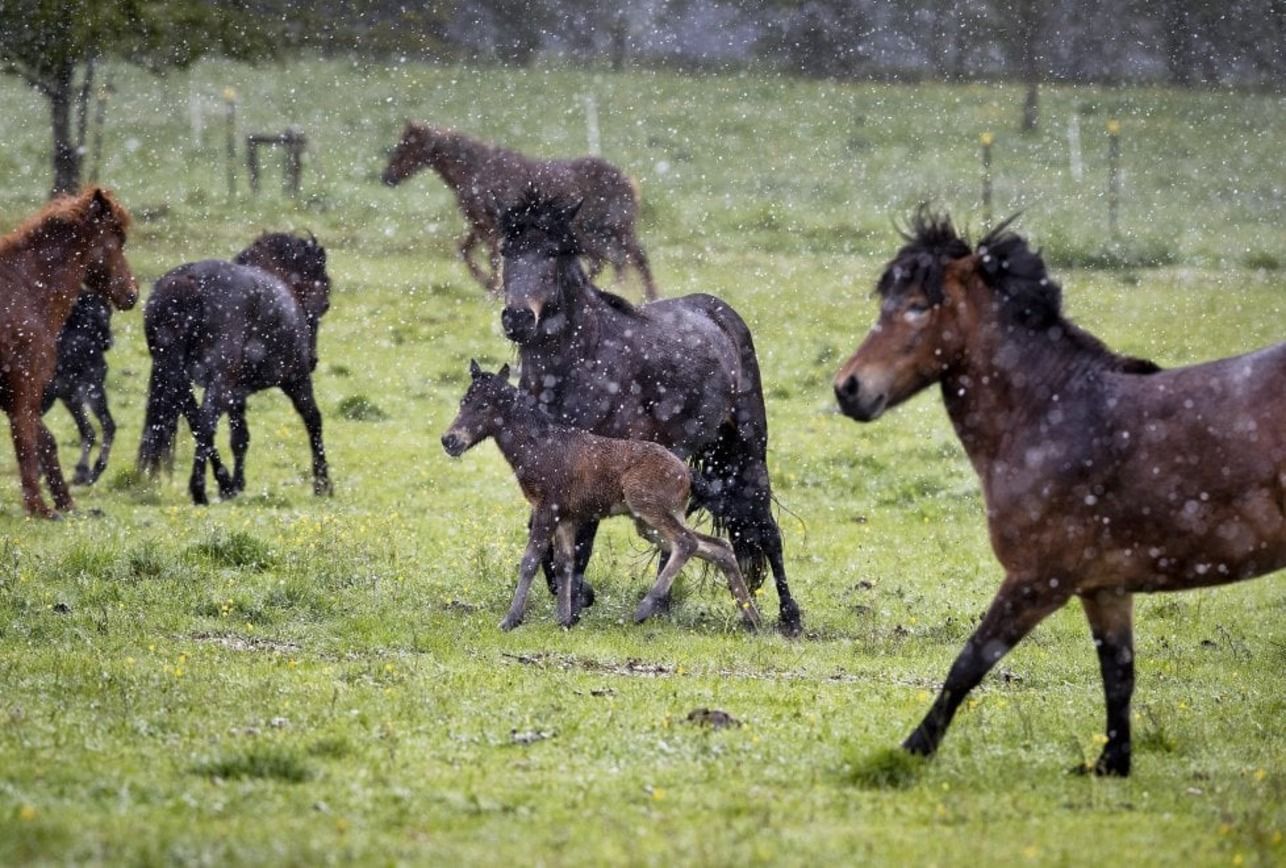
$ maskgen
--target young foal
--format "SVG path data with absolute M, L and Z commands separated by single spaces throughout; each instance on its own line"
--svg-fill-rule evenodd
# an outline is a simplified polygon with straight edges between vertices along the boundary
M 533 508 L 528 544 L 521 562 L 519 582 L 509 611 L 499 627 L 509 631 L 522 622 L 529 589 L 543 556 L 553 539 L 558 583 L 558 623 L 568 628 L 578 619 L 578 605 L 574 598 L 574 552 L 578 529 L 585 523 L 616 515 L 632 514 L 641 534 L 655 541 L 670 555 L 655 584 L 636 609 L 635 620 L 641 622 L 653 614 L 664 601 L 678 572 L 693 555 L 721 568 L 747 625 L 757 628 L 760 618 L 729 545 L 720 539 L 695 532 L 683 522 L 692 483 L 687 466 L 667 449 L 652 442 L 606 438 L 554 423 L 532 397 L 509 385 L 507 364 L 496 374 L 485 373 L 472 361 L 470 386 L 461 402 L 459 414 L 441 439 L 445 450 L 454 458 L 488 437 L 494 437 Z
M 107 364 L 105 354 L 112 344 L 110 325 L 111 309 L 107 301 L 93 292 L 82 292 L 58 338 L 56 371 L 45 391 L 41 411 L 45 415 L 56 401 L 61 401 L 71 414 L 79 434 L 81 449 L 72 482 L 78 485 L 91 485 L 101 476 L 108 462 L 116 428 L 107 403 L 106 388 Z M 102 428 L 102 443 L 98 458 L 91 468 L 89 460 L 96 436 L 85 407 L 96 415 Z
M 636 268 L 642 279 L 647 300 L 658 297 L 647 258 L 635 233 L 638 209 L 637 190 L 621 170 L 597 156 L 567 160 L 534 160 L 514 151 L 487 144 L 456 132 L 409 121 L 382 175 L 384 183 L 394 187 L 425 167 L 431 167 L 453 191 L 470 229 L 459 245 L 459 252 L 474 278 L 494 293 L 498 293 L 501 270 L 499 215 L 531 188 L 549 197 L 584 203 L 574 227 L 582 253 L 589 262 L 591 278 L 599 274 L 605 262 L 613 265 L 619 280 L 627 265 Z M 484 273 L 471 256 L 480 241 L 488 248 L 491 273 Z
M 78 195 L 58 198 L 0 240 L 0 405 L 9 416 L 19 468 L 25 508 L 30 514 L 50 518 L 55 516 L 41 497 L 39 482 L 43 473 L 58 511 L 75 508 L 58 461 L 56 442 L 41 418 L 42 400 L 56 368 L 58 336 L 83 288 L 105 297 L 122 310 L 131 308 L 137 301 L 137 286 L 123 253 L 130 216 L 108 191 L 90 187 Z
M 1060 315 L 1060 289 L 1022 238 L 1000 227 L 971 251 L 948 220 L 922 211 L 913 223 L 913 232 L 878 284 L 882 310 L 873 330 L 834 379 L 841 410 L 858 421 L 870 421 L 935 381 L 941 383 L 945 407 L 982 483 L 993 550 L 1006 571 L 1005 579 L 984 618 L 955 661 L 931 710 L 902 746 L 915 754 L 933 754 L 964 697 L 1004 655 L 1043 619 L 1076 596 L 1085 610 L 1097 650 L 1106 693 L 1108 741 L 1092 770 L 1097 774 L 1128 775 L 1131 763 L 1130 704 L 1134 683 L 1132 594 L 1220 585 L 1266 574 L 1286 564 L 1286 346 L 1166 372 L 1143 360 L 1118 355 Z
M 145 421 L 138 462 L 141 471 L 151 474 L 170 463 L 179 414 L 186 417 L 197 443 L 189 489 L 194 503 L 206 505 L 206 462 L 212 466 L 221 497 L 229 499 L 245 489 L 244 462 L 250 439 L 245 414 L 248 395 L 272 387 L 281 387 L 305 423 L 310 440 L 315 495 L 330 494 L 331 486 L 322 438 L 322 419 L 314 397 L 311 375 L 317 364 L 317 335 L 320 319 L 329 308 L 330 281 L 326 269 L 326 252 L 315 238 L 265 232 L 231 262 L 210 260 L 178 266 L 159 279 L 145 307 L 145 334 L 153 362 Z M 222 414 L 228 414 L 235 468 L 230 476 L 220 460 L 213 439 Z M 194 382 L 206 390 L 199 407 L 190 389 Z

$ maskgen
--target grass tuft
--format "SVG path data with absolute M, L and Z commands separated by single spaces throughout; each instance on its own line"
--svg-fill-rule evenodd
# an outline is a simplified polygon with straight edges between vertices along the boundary
M 267 543 L 252 535 L 241 531 L 230 532 L 219 530 L 211 534 L 203 541 L 190 546 L 186 551 L 188 555 L 207 561 L 217 566 L 240 568 L 265 569 L 273 564 L 274 560 L 273 552 Z
M 343 418 L 353 421 L 382 421 L 388 418 L 388 414 L 370 399 L 363 395 L 354 395 L 346 397 L 340 401 L 337 408 L 339 413 Z
M 193 768 L 195 774 L 226 780 L 249 779 L 277 780 L 290 783 L 302 783 L 313 778 L 313 772 L 296 751 L 274 746 L 257 746 L 245 751 L 235 753 L 199 764 Z
M 927 762 L 925 758 L 912 754 L 901 748 L 884 748 L 868 753 L 859 753 L 856 748 L 850 748 L 846 753 L 844 765 L 844 777 L 850 784 L 866 789 L 905 789 L 915 783 Z

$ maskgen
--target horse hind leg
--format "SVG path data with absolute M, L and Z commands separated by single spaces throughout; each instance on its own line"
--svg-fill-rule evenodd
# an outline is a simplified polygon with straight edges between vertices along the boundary
M 89 460 L 96 438 L 95 432 L 86 412 L 82 397 L 78 394 L 72 397 L 66 397 L 62 399 L 70 414 L 77 428 L 80 444 L 80 453 L 74 470 L 72 483 L 76 485 L 89 485 L 92 481 Z
M 1132 628 L 1132 595 L 1113 591 L 1104 591 L 1092 596 L 1082 596 L 1081 601 L 1089 623 L 1099 659 L 1106 699 L 1106 742 L 1094 766 L 1077 770 L 1091 772 L 1101 776 L 1128 776 L 1131 768 L 1130 706 L 1134 685 L 1134 658 Z
M 635 509 L 635 515 L 639 522 L 652 530 L 660 538 L 662 546 L 668 549 L 668 558 L 653 586 L 639 603 L 634 618 L 636 623 L 644 621 L 668 606 L 668 597 L 672 584 L 680 571 L 690 558 L 698 552 L 699 544 L 695 534 L 685 526 L 681 520 L 674 515 L 661 509 L 644 509 Z M 644 531 L 644 536 L 655 539 L 652 533 Z
M 714 564 L 723 571 L 728 581 L 728 585 L 747 626 L 757 630 L 761 624 L 760 614 L 740 572 L 735 554 L 729 545 L 723 540 L 693 531 L 698 544 L 695 556 Z
M 91 391 L 89 398 L 90 407 L 98 418 L 102 429 L 102 444 L 98 458 L 89 474 L 85 484 L 91 485 L 99 479 L 107 466 L 116 431 L 116 425 L 109 409 L 105 392 L 100 386 Z

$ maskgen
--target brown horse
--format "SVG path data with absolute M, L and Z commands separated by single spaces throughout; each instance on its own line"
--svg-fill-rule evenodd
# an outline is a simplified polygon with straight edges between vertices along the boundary
M 1286 343 L 1234 358 L 1165 371 L 1146 361 L 1119 355 L 1061 316 L 1061 291 L 1024 239 L 1000 226 L 971 250 L 945 217 L 920 211 L 902 248 L 877 284 L 882 308 L 873 330 L 835 377 L 835 393 L 845 415 L 867 422 L 938 381 L 948 414 L 982 483 L 992 546 L 1007 575 L 991 606 L 957 658 L 931 710 L 902 746 L 913 754 L 933 754 L 961 702 L 1001 657 L 1047 616 L 1077 596 L 1088 618 L 1106 691 L 1107 742 L 1092 772 L 1126 776 L 1131 768 L 1130 705 L 1134 682 L 1132 594 L 1220 585 L 1263 575 L 1286 565 Z
M 58 511 L 68 511 L 75 507 L 60 467 L 54 438 L 41 419 L 43 396 L 56 368 L 58 337 L 83 288 L 107 298 L 121 310 L 130 309 L 137 302 L 137 285 L 123 254 L 130 217 L 109 192 L 95 186 L 75 195 L 57 198 L 0 240 L 0 406 L 8 414 L 19 467 L 25 508 L 32 515 L 51 518 L 56 515 L 42 499 L 39 482 L 43 473 Z
M 509 631 L 522 622 L 530 586 L 544 555 L 553 543 L 558 581 L 558 622 L 570 628 L 579 616 L 574 565 L 577 536 L 584 524 L 617 515 L 633 515 L 640 533 L 660 545 L 669 556 L 663 569 L 635 612 L 636 623 L 644 621 L 665 605 L 672 583 L 684 564 L 694 556 L 715 564 L 724 572 L 747 627 L 758 628 L 760 618 L 730 545 L 720 539 L 693 531 L 683 520 L 693 483 L 687 466 L 669 450 L 653 442 L 603 437 L 553 422 L 534 397 L 510 385 L 508 364 L 495 374 L 485 373 L 476 362 L 471 362 L 471 381 L 456 418 L 441 439 L 446 453 L 455 457 L 493 436 L 533 508 L 529 529 L 529 541 L 521 561 L 519 582 L 509 612 L 499 627 Z
M 534 160 L 512 150 L 491 145 L 456 132 L 409 121 L 381 177 L 386 185 L 395 186 L 427 166 L 433 169 L 454 192 L 469 228 L 458 249 L 471 274 L 492 293 L 499 293 L 500 247 L 499 216 L 530 190 L 560 201 L 582 202 L 574 227 L 582 254 L 589 262 L 591 279 L 609 262 L 613 265 L 619 280 L 628 265 L 639 271 L 647 300 L 656 299 L 657 293 L 646 256 L 636 236 L 638 205 L 636 188 L 621 170 L 597 156 L 566 160 Z M 487 246 L 491 273 L 483 272 L 471 255 L 479 242 Z

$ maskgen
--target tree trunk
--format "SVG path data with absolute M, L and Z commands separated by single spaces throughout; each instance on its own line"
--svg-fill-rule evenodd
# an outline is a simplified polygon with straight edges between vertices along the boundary
M 1028 80 L 1023 112 L 1022 127 L 1023 132 L 1033 132 L 1038 128 L 1039 118 L 1038 83 L 1034 80 Z
M 1038 0 L 1023 0 L 1018 7 L 1019 62 L 1022 78 L 1027 86 L 1021 126 L 1023 132 L 1033 132 L 1038 128 L 1039 119 L 1038 86 L 1040 75 L 1039 48 L 1038 44 L 1041 28 L 1041 11 Z
M 59 71 L 55 79 L 51 80 L 48 95 L 50 103 L 53 146 L 53 166 L 54 178 L 50 196 L 77 191 L 80 184 L 81 154 L 73 138 L 72 123 L 72 111 L 74 99 L 74 89 L 73 85 L 74 67 L 69 65 Z

